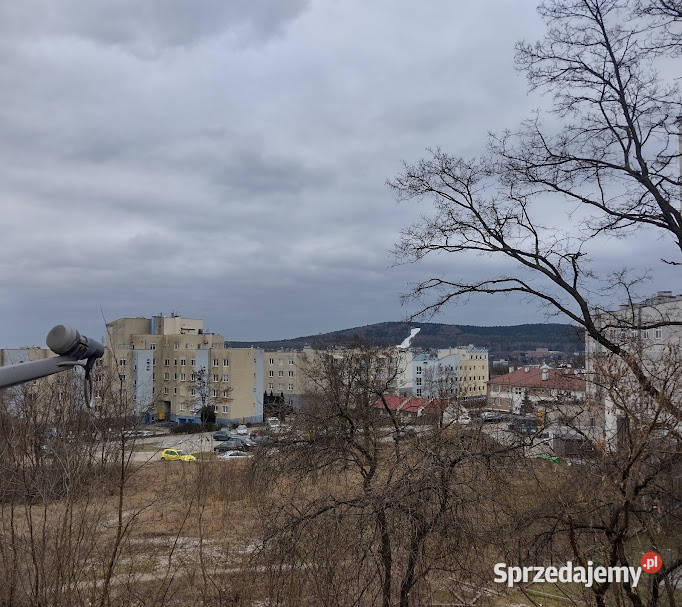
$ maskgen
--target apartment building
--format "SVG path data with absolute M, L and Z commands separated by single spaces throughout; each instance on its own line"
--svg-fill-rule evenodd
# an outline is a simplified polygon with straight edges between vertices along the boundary
M 225 346 L 224 336 L 204 330 L 202 319 L 158 315 L 150 318 L 122 318 L 107 324 L 107 350 L 104 366 L 116 370 L 115 375 L 121 378 L 126 393 L 134 404 L 136 411 L 148 421 L 156 420 L 197 421 L 201 406 L 208 405 L 213 406 L 218 423 L 261 422 L 263 414 L 263 350 L 251 348 L 230 348 Z M 106 374 L 98 374 L 101 382 Z
M 284 398 L 284 402 L 298 408 L 302 403 L 303 396 L 305 392 L 305 369 L 306 361 L 311 361 L 314 351 L 310 346 L 299 350 L 284 349 L 263 351 L 263 366 L 264 388 L 267 395 L 279 396 Z
M 489 377 L 488 356 L 488 350 L 470 345 L 463 347 L 453 347 L 432 352 L 422 353 L 413 355 L 410 361 L 412 394 L 419 397 L 436 397 L 446 394 L 456 394 L 464 398 L 481 398 L 485 396 Z
M 675 295 L 670 291 L 659 291 L 657 294 L 638 303 L 624 304 L 617 309 L 601 311 L 596 317 L 596 325 L 605 331 L 609 338 L 635 357 L 641 366 L 656 384 L 667 374 L 661 371 L 667 366 L 679 365 L 682 354 L 682 294 Z M 638 407 L 634 401 L 643 402 L 637 383 L 625 370 L 625 363 L 590 337 L 586 335 L 585 352 L 588 397 L 603 406 L 605 415 L 604 432 L 606 440 L 610 442 L 615 440 L 623 416 L 604 388 L 604 375 L 609 373 L 620 378 L 623 385 L 630 383 L 634 407 Z

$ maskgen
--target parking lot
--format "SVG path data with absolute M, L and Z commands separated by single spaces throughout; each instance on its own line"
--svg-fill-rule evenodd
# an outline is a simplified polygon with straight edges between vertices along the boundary
M 141 463 L 154 460 L 159 460 L 162 449 L 173 448 L 178 449 L 189 453 L 212 452 L 214 448 L 218 443 L 212 439 L 213 432 L 206 432 L 194 434 L 166 434 L 149 437 L 131 439 L 130 444 L 133 450 L 131 460 L 137 462 Z

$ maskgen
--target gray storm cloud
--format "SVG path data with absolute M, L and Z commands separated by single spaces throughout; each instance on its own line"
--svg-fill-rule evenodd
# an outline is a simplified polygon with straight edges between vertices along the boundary
M 543 30 L 531 4 L 488 0 L 480 3 L 337 2 L 109 1 L 70 0 L 58 3 L 28 0 L 0 4 L 0 245 L 0 345 L 39 344 L 52 324 L 65 321 L 97 336 L 102 334 L 102 312 L 107 319 L 173 310 L 206 318 L 209 327 L 234 339 L 278 338 L 400 318 L 413 310 L 401 307 L 400 297 L 430 266 L 393 267 L 390 251 L 401 229 L 428 209 L 396 204 L 384 181 L 431 146 L 466 155 L 479 153 L 489 131 L 515 125 L 545 100 L 528 96 L 524 79 L 513 71 L 513 43 L 520 38 L 536 39 Z M 453 308 L 440 321 L 484 324 L 541 320 L 537 310 L 503 300 Z M 643 238 L 621 256 L 656 261 L 666 246 Z M 479 261 L 435 259 L 430 269 L 473 274 Z

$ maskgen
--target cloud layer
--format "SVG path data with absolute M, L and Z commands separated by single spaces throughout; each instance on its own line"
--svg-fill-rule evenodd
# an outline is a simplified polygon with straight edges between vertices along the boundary
M 400 307 L 400 295 L 424 275 L 425 267 L 391 268 L 390 251 L 402 228 L 422 212 L 411 205 L 396 205 L 384 182 L 431 145 L 466 155 L 480 151 L 488 131 L 515 125 L 543 100 L 529 97 L 522 77 L 512 70 L 513 44 L 518 38 L 537 38 L 543 31 L 531 5 L 500 0 L 461 4 L 443 0 L 422 5 L 407 2 L 235 1 L 154 0 L 149 2 L 70 0 L 58 3 L 30 0 L 0 6 L 0 244 L 0 345 L 40 343 L 53 323 L 70 322 L 95 336 L 102 336 L 102 315 L 108 319 L 174 311 L 205 318 L 208 326 L 232 339 L 280 338 L 399 318 L 413 310 Z M 539 319 L 534 309 L 499 301 L 452 309 L 441 320 L 494 325 Z M 463 263 L 461 272 L 476 272 Z

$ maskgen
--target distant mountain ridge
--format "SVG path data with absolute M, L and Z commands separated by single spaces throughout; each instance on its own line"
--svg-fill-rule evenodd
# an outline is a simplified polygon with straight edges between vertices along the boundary
M 500 358 L 514 357 L 514 353 L 544 348 L 570 355 L 584 350 L 584 338 L 582 329 L 573 325 L 555 323 L 514 325 L 510 326 L 481 326 L 428 323 L 383 322 L 374 324 L 340 330 L 322 334 L 305 336 L 290 339 L 254 342 L 234 341 L 226 342 L 232 347 L 247 347 L 251 346 L 270 350 L 283 349 L 299 349 L 305 346 L 321 348 L 336 345 L 347 345 L 359 340 L 370 345 L 381 346 L 399 345 L 410 333 L 410 329 L 416 327 L 421 329 L 411 342 L 414 349 L 431 349 L 472 344 L 489 349 L 491 357 Z

